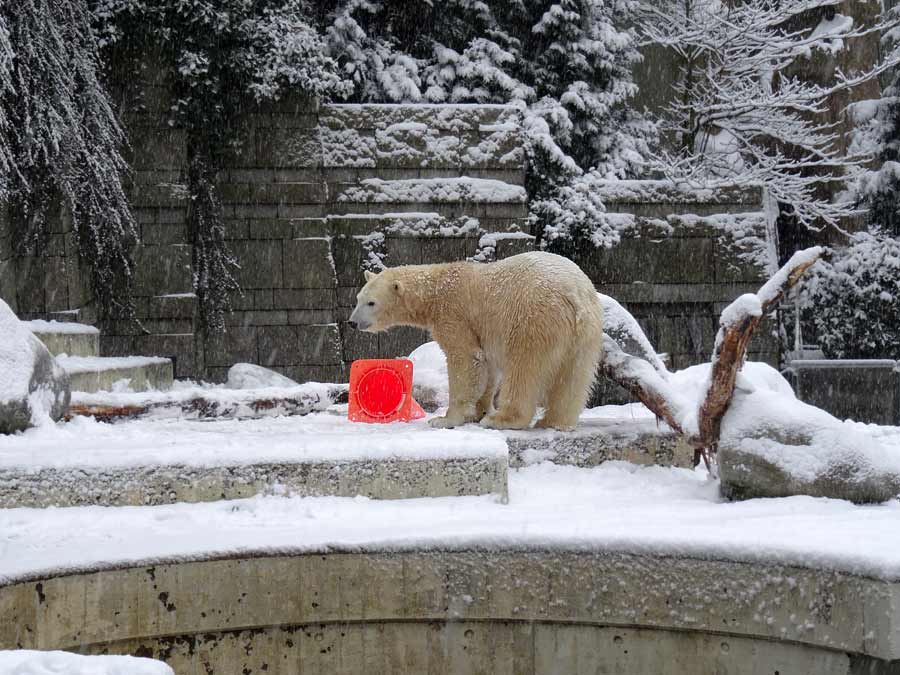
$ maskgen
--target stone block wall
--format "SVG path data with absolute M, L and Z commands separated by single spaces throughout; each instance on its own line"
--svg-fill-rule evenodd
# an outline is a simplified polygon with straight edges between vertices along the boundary
M 40 254 L 22 255 L 16 248 L 7 209 L 3 207 L 0 211 L 0 296 L 24 318 L 39 318 L 49 313 L 56 313 L 64 316 L 74 308 L 80 307 L 89 301 L 87 270 L 78 260 L 77 245 L 71 220 L 63 208 L 50 215 L 48 226 L 48 238 Z
M 102 355 L 146 354 L 173 357 L 177 376 L 222 381 L 234 362 L 260 363 L 297 380 L 342 381 L 355 358 L 406 355 L 426 338 L 421 331 L 401 330 L 378 336 L 362 335 L 346 326 L 366 268 L 501 256 L 524 250 L 532 241 L 520 231 L 527 212 L 524 178 L 525 159 L 517 110 L 502 106 L 321 106 L 312 100 L 296 99 L 249 111 L 218 182 L 224 209 L 227 245 L 240 265 L 237 276 L 243 292 L 234 294 L 226 332 L 203 338 L 199 328 L 197 301 L 192 292 L 191 248 L 188 235 L 187 137 L 184 131 L 167 125 L 156 104 L 126 117 L 131 140 L 130 162 L 133 169 L 130 197 L 138 227 L 135 276 L 138 324 L 113 320 L 102 324 Z M 19 259 L 19 274 L 2 276 L 13 280 L 19 311 L 29 317 L 74 318 L 94 324 L 96 317 L 83 292 L 70 292 L 65 270 L 76 254 L 63 246 L 70 232 L 60 232 L 60 250 L 53 248 L 30 275 L 28 259 Z
M 366 269 L 407 264 L 499 259 L 534 247 L 526 231 L 525 155 L 518 111 L 504 106 L 321 105 L 308 99 L 295 99 L 248 111 L 219 178 L 228 246 L 238 259 L 241 293 L 235 294 L 225 333 L 202 337 L 192 290 L 191 247 L 188 240 L 187 133 L 166 123 L 158 101 L 126 116 L 133 172 L 130 193 L 140 240 L 135 252 L 137 312 L 140 322 L 112 321 L 102 325 L 101 353 L 110 356 L 141 354 L 174 358 L 176 376 L 222 381 L 234 362 L 258 363 L 300 381 L 345 381 L 353 359 L 404 356 L 427 338 L 421 330 L 397 329 L 381 335 L 360 334 L 346 324 Z M 710 359 L 720 309 L 743 292 L 755 290 L 765 277 L 757 261 L 765 227 L 759 191 L 685 194 L 656 182 L 609 184 L 604 190 L 610 218 L 616 222 L 623 239 L 611 249 L 584 247 L 574 257 L 601 290 L 617 299 L 638 317 L 652 341 L 677 369 Z M 62 216 L 45 257 L 13 259 L 5 226 L 0 232 L 0 280 L 22 316 L 75 319 L 95 324 L 84 272 L 77 263 L 73 234 Z M 777 362 L 779 345 L 764 329 L 751 344 L 751 358 Z M 739 241 L 729 234 L 736 222 L 744 233 Z
M 761 190 L 683 191 L 652 181 L 610 183 L 602 187 L 609 220 L 618 226 L 622 240 L 612 248 L 580 247 L 574 258 L 602 292 L 618 300 L 638 319 L 656 349 L 669 355 L 670 365 L 677 370 L 710 360 L 721 311 L 742 293 L 756 292 L 766 279 L 765 261 L 766 221 Z M 778 366 L 779 348 L 772 322 L 764 322 L 752 339 L 748 358 Z

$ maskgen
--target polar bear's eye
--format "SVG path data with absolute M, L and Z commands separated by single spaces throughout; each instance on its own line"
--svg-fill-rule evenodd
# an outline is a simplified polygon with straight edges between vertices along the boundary
M 367 303 L 369 305 L 367 306 L 373 307 L 375 306 L 375 302 L 371 301 Z

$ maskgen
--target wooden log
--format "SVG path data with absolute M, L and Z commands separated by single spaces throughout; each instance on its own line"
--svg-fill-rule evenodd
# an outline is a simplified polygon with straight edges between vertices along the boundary
M 296 387 L 273 390 L 223 390 L 219 389 L 178 391 L 148 394 L 114 394 L 106 397 L 103 393 L 85 395 L 82 400 L 75 400 L 68 410 L 67 419 L 77 416 L 90 416 L 104 422 L 112 422 L 154 416 L 180 417 L 188 419 L 248 419 L 281 415 L 287 416 L 304 415 L 323 410 L 333 404 L 347 401 L 347 385 L 332 385 L 324 392 L 320 386 L 310 387 L 300 385 Z
M 685 432 L 682 423 L 684 409 L 678 404 L 679 399 L 669 383 L 655 365 L 639 357 L 626 353 L 613 338 L 604 333 L 604 355 L 600 367 L 600 372 L 624 388 L 676 432 L 691 439 L 691 434 Z
M 722 420 L 731 402 L 738 373 L 743 365 L 747 348 L 753 333 L 764 317 L 775 308 L 787 291 L 795 285 L 812 265 L 822 256 L 822 247 L 814 247 L 796 253 L 757 293 L 743 296 L 723 311 L 712 360 L 712 369 L 710 383 L 698 414 L 699 439 L 701 447 L 714 450 L 719 442 Z
M 601 373 L 627 390 L 673 430 L 684 436 L 697 452 L 695 460 L 702 458 L 710 465 L 708 451 L 714 451 L 720 435 L 721 422 L 733 396 L 737 375 L 743 364 L 747 348 L 754 331 L 766 314 L 773 310 L 787 291 L 795 285 L 823 253 L 819 246 L 796 253 L 756 294 L 748 294 L 739 298 L 723 312 L 712 361 L 710 385 L 697 411 L 698 401 L 685 401 L 671 385 L 666 372 L 642 357 L 626 353 L 613 337 L 604 334 L 604 357 L 600 367 Z M 647 340 L 635 322 L 628 322 L 627 330 L 631 339 L 640 342 Z M 696 431 L 687 421 L 692 420 L 694 411 L 698 412 Z

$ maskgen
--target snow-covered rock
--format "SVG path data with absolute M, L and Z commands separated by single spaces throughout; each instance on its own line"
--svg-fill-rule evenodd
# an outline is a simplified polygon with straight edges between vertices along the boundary
M 226 386 L 231 389 L 254 389 L 275 387 L 284 388 L 295 387 L 299 384 L 293 380 L 274 371 L 258 365 L 246 363 L 238 363 L 229 368 Z
M 44 345 L 15 315 L 6 303 L 0 300 L 0 433 L 14 433 L 43 422 L 49 418 L 56 421 L 66 412 L 70 399 L 70 389 L 68 377 Z
M 431 412 L 449 404 L 449 384 L 446 357 L 437 342 L 428 342 L 417 348 L 408 357 L 413 363 L 413 396 L 424 409 Z
M 836 419 L 826 412 L 797 400 L 792 394 L 773 387 L 744 387 L 736 389 L 731 405 L 723 420 L 718 457 L 722 493 L 731 498 L 780 497 L 803 495 L 844 499 L 858 503 L 884 502 L 900 495 L 900 447 L 883 442 L 879 428 Z
M 150 659 L 127 656 L 87 656 L 58 651 L 13 650 L 0 652 L 0 672 L 4 675 L 48 675 L 60 673 L 67 675 L 174 675 L 172 669 L 164 663 Z

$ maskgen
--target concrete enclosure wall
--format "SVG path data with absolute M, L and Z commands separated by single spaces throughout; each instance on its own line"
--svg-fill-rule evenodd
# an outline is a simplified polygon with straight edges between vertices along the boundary
M 782 566 L 604 553 L 541 550 L 509 551 L 493 550 L 315 554 L 172 563 L 37 578 L 0 587 L 0 648 L 66 649 L 86 653 L 127 653 L 164 659 L 179 675 L 251 673 L 504 673 L 527 674 L 619 672 L 670 675 L 689 673 L 858 675 L 894 672 L 900 663 L 897 619 L 900 597 L 897 584 L 840 573 Z
M 346 381 L 349 363 L 359 358 L 404 356 L 428 338 L 422 331 L 398 328 L 376 337 L 351 330 L 346 323 L 366 268 L 471 259 L 489 261 L 531 249 L 535 244 L 527 229 L 526 161 L 519 112 L 506 106 L 437 106 L 321 105 L 305 98 L 285 101 L 246 112 L 238 141 L 219 177 L 228 246 L 237 258 L 242 294 L 235 294 L 225 333 L 203 338 L 199 330 L 197 301 L 192 292 L 191 248 L 187 231 L 186 134 L 164 122 L 165 87 L 148 108 L 125 117 L 132 144 L 130 161 L 134 170 L 130 196 L 139 227 L 139 244 L 135 251 L 138 325 L 128 321 L 108 321 L 102 327 L 101 352 L 105 356 L 140 354 L 173 358 L 176 376 L 221 380 L 236 361 L 265 365 L 299 381 Z M 759 191 L 734 191 L 712 196 L 682 194 L 658 189 L 612 190 L 606 196 L 610 214 L 632 219 L 619 244 L 609 249 L 584 248 L 574 257 L 602 291 L 618 299 L 638 317 L 654 344 L 679 368 L 709 360 L 721 308 L 740 293 L 755 289 L 764 273 L 722 226 L 722 218 L 740 218 L 757 243 L 764 237 Z M 83 266 L 77 260 L 73 234 L 62 215 L 43 258 L 13 258 L 8 236 L 0 236 L 0 291 L 24 318 L 66 318 L 96 324 Z M 762 330 L 751 347 L 751 358 L 777 362 L 777 344 Z

